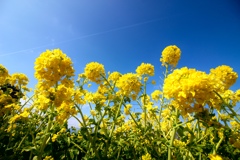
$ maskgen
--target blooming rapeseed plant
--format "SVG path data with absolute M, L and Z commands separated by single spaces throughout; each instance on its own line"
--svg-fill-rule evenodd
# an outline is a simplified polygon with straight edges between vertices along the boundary
M 181 52 L 177 46 L 168 46 L 162 51 L 161 63 L 166 67 L 162 89 L 155 89 L 150 95 L 147 86 L 149 77 L 155 75 L 154 66 L 145 62 L 136 68 L 136 73 L 130 73 L 122 74 L 116 71 L 106 73 L 103 65 L 94 61 L 86 65 L 84 72 L 79 74 L 75 84 L 73 79 L 74 71 L 71 59 L 59 49 L 45 51 L 36 59 L 35 66 L 36 71 L 35 76 L 38 80 L 33 97 L 25 100 L 24 104 L 20 103 L 20 99 L 26 95 L 28 79 L 24 74 L 17 73 L 9 75 L 7 69 L 0 65 L 0 150 L 5 150 L 0 155 L 0 159 L 32 159 L 36 160 L 49 159 L 138 159 L 146 160 L 154 159 L 209 159 L 213 160 L 230 159 L 237 159 L 240 155 L 240 118 L 237 106 L 240 100 L 240 90 L 233 91 L 229 88 L 234 84 L 238 76 L 231 67 L 224 65 L 210 70 L 209 75 L 205 72 L 185 67 L 179 69 L 175 68 L 180 58 Z M 79 129 L 69 128 L 67 122 L 70 117 L 75 118 L 79 124 Z M 87 91 L 94 81 L 97 91 Z M 85 114 L 86 110 L 90 112 Z

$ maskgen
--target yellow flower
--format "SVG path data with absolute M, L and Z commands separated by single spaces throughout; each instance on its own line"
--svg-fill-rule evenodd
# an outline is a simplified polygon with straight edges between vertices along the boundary
M 97 114 L 95 110 L 90 110 L 90 112 L 92 116 L 96 116 L 96 114 Z
M 181 141 L 182 140 L 175 139 L 173 143 L 174 143 L 174 146 L 181 147 L 186 147 L 186 143 Z
M 212 154 L 211 153 L 208 157 L 211 159 L 209 160 L 223 160 L 221 156 Z
M 21 118 L 21 116 L 17 114 L 15 115 L 14 116 L 10 118 L 9 123 L 12 124 L 17 121 L 17 120 Z
M 1 63 L 0 66 L 0 85 L 6 84 L 5 83 L 5 81 L 9 75 L 8 72 L 8 71 Z
M 21 85 L 26 86 L 27 85 L 29 80 L 28 81 L 28 77 L 24 74 L 20 73 L 15 73 L 11 75 L 10 82 L 11 85 L 14 85 L 23 86 Z
M 56 107 L 60 106 L 63 101 L 67 101 L 71 100 L 71 98 L 74 94 L 74 90 L 73 88 L 69 88 L 62 84 L 61 84 L 57 87 L 55 95 L 53 96 L 55 96 L 54 103 Z
M 46 110 L 49 106 L 50 101 L 51 103 L 50 99 L 49 99 L 43 95 L 36 95 L 35 97 L 36 101 L 34 102 L 39 110 Z
M 71 101 L 63 101 L 61 105 L 58 107 L 56 109 L 58 113 L 57 117 L 56 118 L 59 123 L 62 124 L 66 121 L 68 120 L 71 115 L 76 115 L 77 113 L 77 111 L 75 107 L 74 108 L 74 103 Z
M 26 110 L 24 112 L 20 114 L 21 117 L 26 118 L 28 117 L 30 113 Z
M 117 80 L 118 82 L 118 80 L 121 76 L 122 75 L 118 72 L 113 72 L 109 75 L 108 79 L 109 83 L 111 80 L 114 84 Z
M 154 101 L 158 101 L 160 99 L 160 95 L 162 95 L 162 92 L 159 90 L 154 90 L 156 91 L 152 92 L 151 96 Z
M 179 108 L 183 112 L 188 113 L 197 112 L 201 111 L 201 106 L 204 106 L 210 99 L 215 97 L 214 88 L 214 81 L 211 81 L 210 77 L 205 72 L 197 71 L 194 69 L 189 69 L 186 67 L 183 68 L 174 70 L 173 73 L 169 74 L 167 78 L 164 80 L 163 91 L 164 96 L 169 99 L 174 99 L 173 103 L 172 101 L 174 107 Z
M 240 130 L 240 124 L 236 121 L 231 121 L 230 123 L 233 130 Z
M 68 77 L 70 77 L 74 76 L 74 70 L 73 68 L 71 59 L 59 49 L 55 49 L 53 50 L 46 50 L 48 51 L 42 53 L 36 60 L 35 63 L 35 77 L 40 81 L 44 81 L 45 85 L 47 85 L 50 87 L 56 84 L 56 82 L 57 82 L 64 79 L 64 78 L 68 79 Z
M 136 72 L 137 74 L 143 76 L 141 75 L 145 75 L 154 76 L 154 66 L 150 64 L 146 63 L 148 64 L 142 63 L 141 65 L 137 67 Z
M 83 96 L 87 93 L 86 92 L 85 90 L 81 90 L 77 89 L 78 90 L 75 90 L 74 96 L 74 100 L 77 101 L 75 102 L 82 105 L 86 103 L 86 102 Z
M 222 89 L 226 90 L 230 88 L 236 81 L 238 77 L 238 74 L 236 72 L 235 73 L 231 67 L 224 65 L 220 66 L 216 67 L 218 68 L 212 69 L 210 70 L 210 74 L 211 78 L 216 80 L 217 81 L 215 85 L 218 90 L 216 91 L 219 91 L 219 88 L 223 86 L 224 88 Z
M 147 154 L 142 156 L 142 160 L 151 160 L 152 159 L 150 154 L 148 152 Z
M 170 66 L 176 67 L 176 65 L 177 65 L 181 55 L 181 51 L 178 47 L 174 45 L 169 45 L 171 46 L 167 46 L 162 52 L 162 57 L 160 58 L 160 62 L 161 61 L 163 66 L 172 65 Z
M 57 133 L 56 135 L 55 133 L 52 137 L 52 142 L 55 142 L 58 137 Z
M 46 156 L 43 160 L 54 160 L 54 158 L 50 156 Z
M 102 82 L 102 76 L 105 76 L 105 72 L 104 67 L 102 64 L 95 62 L 90 62 L 92 63 L 87 64 L 84 70 L 84 73 L 87 78 L 91 81 L 96 83 L 99 84 Z
M 119 92 L 117 93 L 123 94 L 121 95 L 127 96 L 131 94 L 137 95 L 140 91 L 142 85 L 140 81 L 139 80 L 137 75 L 132 73 L 129 73 L 122 75 L 117 82 L 116 85 L 119 88 Z

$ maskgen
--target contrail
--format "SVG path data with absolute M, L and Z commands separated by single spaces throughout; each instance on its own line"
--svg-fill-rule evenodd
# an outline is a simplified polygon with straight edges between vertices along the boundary
M 125 26 L 112 29 L 105 31 L 95 33 L 82 36 L 66 40 L 62 41 L 61 41 L 54 43 L 54 45 L 59 44 L 66 43 L 68 42 L 77 40 L 86 38 L 95 36 L 105 34 L 107 33 L 121 30 L 134 27 L 150 23 L 155 22 L 166 19 L 171 17 L 175 17 L 176 15 L 172 16 L 163 18 L 161 18 L 155 19 L 143 22 L 133 24 Z M 45 47 L 52 45 L 53 44 L 46 44 L 44 45 L 43 45 L 27 49 L 11 52 L 3 54 L 0 54 L 0 57 L 11 55 L 19 53 L 24 52 L 35 49 L 37 49 Z M 183 14 L 179 15 L 177 15 L 178 16 L 182 16 Z

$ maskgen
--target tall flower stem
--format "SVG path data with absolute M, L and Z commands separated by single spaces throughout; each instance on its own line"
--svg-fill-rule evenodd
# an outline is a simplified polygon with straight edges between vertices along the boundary
M 48 117 L 48 121 L 46 130 L 42 143 L 40 147 L 38 156 L 38 160 L 42 160 L 43 156 L 42 158 L 43 153 L 48 141 L 49 141 L 50 136 L 49 132 L 53 124 L 52 125 L 53 121 L 53 115 L 54 107 L 52 103 L 50 106 L 50 113 Z
M 123 96 L 121 100 L 116 114 L 114 120 L 111 131 L 109 135 L 110 140 L 111 139 L 115 126 L 116 122 L 115 122 L 118 115 L 120 111 L 122 104 L 123 104 L 124 96 Z
M 84 128 L 85 126 L 87 134 L 87 135 L 90 142 L 87 148 L 88 148 L 88 151 L 90 151 L 91 146 L 92 148 L 93 149 L 95 154 L 98 159 L 100 159 L 100 157 L 96 149 L 95 144 L 95 143 L 92 138 L 87 127 L 87 125 L 83 114 L 81 110 L 77 104 L 75 104 L 75 105 L 79 112 L 81 116 L 83 123 L 82 122 Z
M 168 160 L 171 160 L 172 150 L 173 144 L 175 137 L 177 128 L 175 127 L 174 126 L 172 132 L 170 142 L 168 149 Z M 174 119 L 175 119 L 174 125 L 177 125 L 178 118 L 179 116 L 179 112 L 177 108 L 175 111 Z

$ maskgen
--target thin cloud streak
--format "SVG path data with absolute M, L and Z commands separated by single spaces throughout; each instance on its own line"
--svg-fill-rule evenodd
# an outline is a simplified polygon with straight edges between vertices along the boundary
M 174 17 L 178 16 L 182 16 L 186 14 L 180 14 L 178 15 L 170 16 L 168 17 L 155 19 L 143 22 L 133 24 L 125 26 L 112 29 L 105 31 L 95 33 L 82 36 L 66 40 L 62 41 L 56 42 L 53 44 L 56 45 L 61 44 L 73 41 L 82 39 L 95 36 L 104 34 L 112 32 L 126 29 L 142 25 L 155 22 L 160 21 L 165 19 Z M 18 51 L 10 52 L 8 53 L 0 54 L 0 57 L 11 55 L 19 53 L 24 52 L 35 49 L 39 49 L 45 47 L 51 46 L 52 44 L 53 43 L 49 44 L 51 43 L 47 44 L 31 48 Z

